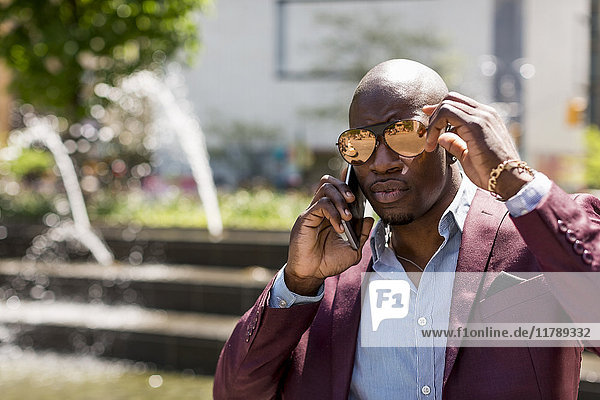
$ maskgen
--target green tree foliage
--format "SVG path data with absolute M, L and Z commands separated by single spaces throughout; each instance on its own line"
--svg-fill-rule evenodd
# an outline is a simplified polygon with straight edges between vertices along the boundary
M 590 126 L 585 133 L 585 137 L 587 152 L 585 160 L 585 178 L 586 184 L 589 188 L 600 189 L 600 129 L 595 126 Z
M 120 77 L 137 69 L 151 69 L 161 65 L 167 59 L 177 56 L 180 49 L 184 49 L 186 54 L 191 57 L 199 45 L 197 29 L 193 12 L 200 11 L 211 0 L 1 0 L 0 5 L 0 56 L 13 71 L 12 89 L 18 99 L 33 105 L 39 113 L 53 113 L 68 118 L 72 123 L 88 114 L 88 109 L 94 100 L 93 85 L 103 82 L 113 85 Z
M 120 106 L 121 95 L 101 98 L 96 94 L 99 84 L 118 86 L 120 79 L 136 70 L 145 69 L 160 72 L 167 61 L 173 60 L 190 62 L 200 45 L 197 22 L 195 18 L 211 4 L 211 0 L 0 0 L 0 57 L 12 71 L 12 93 L 21 106 L 14 109 L 14 128 L 21 128 L 20 121 L 32 114 L 55 114 L 58 118 L 58 130 L 79 174 L 84 195 L 93 196 L 107 189 L 114 191 L 139 187 L 143 178 L 151 174 L 150 159 L 153 150 L 145 142 L 150 116 L 146 107 L 139 107 L 141 111 L 135 115 L 124 112 Z M 26 157 L 15 164 L 28 171 L 0 171 L 0 179 L 8 182 L 19 181 L 23 175 L 34 180 L 43 166 L 41 155 L 25 151 Z

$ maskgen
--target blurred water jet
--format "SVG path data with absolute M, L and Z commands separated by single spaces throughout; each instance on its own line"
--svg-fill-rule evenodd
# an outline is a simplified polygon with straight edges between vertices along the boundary
M 191 110 L 184 110 L 182 106 L 186 101 L 175 96 L 174 89 L 182 89 L 184 85 L 182 74 L 171 68 L 165 79 L 161 80 L 156 74 L 148 71 L 140 71 L 124 79 L 121 85 L 122 91 L 126 94 L 146 98 L 153 109 L 154 123 L 160 127 L 159 131 L 171 132 L 175 134 L 190 166 L 197 187 L 198 193 L 204 206 L 207 219 L 208 230 L 213 240 L 221 240 L 223 232 L 223 226 L 214 182 L 204 135 L 198 120 L 194 118 Z
M 111 265 L 114 260 L 113 254 L 93 231 L 90 223 L 81 189 L 73 163 L 69 156 L 68 151 L 56 130 L 51 117 L 41 118 L 29 112 L 24 119 L 25 128 L 12 134 L 9 140 L 9 147 L 3 149 L 0 158 L 13 159 L 20 154 L 21 149 L 26 148 L 36 143 L 41 143 L 50 151 L 54 158 L 65 188 L 73 220 L 60 222 L 52 229 L 61 231 L 63 237 L 77 241 L 88 248 L 97 262 L 103 265 Z

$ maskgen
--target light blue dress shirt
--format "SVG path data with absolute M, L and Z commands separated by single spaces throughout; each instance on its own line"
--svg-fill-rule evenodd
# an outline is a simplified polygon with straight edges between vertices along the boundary
M 396 257 L 394 252 L 389 246 L 384 224 L 380 221 L 377 225 L 371 239 L 373 254 L 373 269 L 375 273 L 365 279 L 400 279 L 408 282 L 410 286 L 410 298 L 407 317 L 399 319 L 390 319 L 382 321 L 375 337 L 369 328 L 371 306 L 364 305 L 358 335 L 359 341 L 356 347 L 355 360 L 350 389 L 350 399 L 441 399 L 445 357 L 446 338 L 438 338 L 434 347 L 434 339 L 421 337 L 421 329 L 428 326 L 437 329 L 447 329 L 452 289 L 464 222 L 476 190 L 476 186 L 464 177 L 453 201 L 444 212 L 438 224 L 438 233 L 445 239 L 425 267 L 417 289 L 407 275 L 401 263 Z
M 459 191 L 442 216 L 438 225 L 438 232 L 445 240 L 427 264 L 417 289 L 412 283 L 388 243 L 385 225 L 380 221 L 374 229 L 370 242 L 373 252 L 373 273 L 367 279 L 403 279 L 410 283 L 410 298 L 407 317 L 384 320 L 377 331 L 383 333 L 374 340 L 369 331 L 370 317 L 364 314 L 370 312 L 370 307 L 363 307 L 350 390 L 349 399 L 430 399 L 441 400 L 445 361 L 446 338 L 423 338 L 420 332 L 423 327 L 429 326 L 435 329 L 446 329 L 448 324 L 450 300 L 464 223 L 471 203 L 477 187 L 463 175 Z M 533 180 L 526 185 L 514 196 L 505 203 L 511 215 L 519 217 L 534 209 L 548 191 L 552 183 L 546 176 L 538 172 Z M 316 296 L 301 296 L 290 291 L 286 286 L 283 276 L 284 266 L 279 272 L 270 293 L 269 306 L 278 308 L 318 301 L 323 298 L 323 285 Z

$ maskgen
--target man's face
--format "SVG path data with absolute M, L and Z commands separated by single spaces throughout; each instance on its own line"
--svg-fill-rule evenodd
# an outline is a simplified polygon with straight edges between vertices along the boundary
M 407 224 L 419 218 L 430 210 L 441 198 L 450 179 L 444 151 L 441 147 L 430 153 L 424 152 L 413 158 L 400 157 L 385 145 L 382 138 L 378 137 L 379 145 L 366 164 L 354 167 L 363 192 L 375 211 L 383 221 L 392 225 L 400 225 Z M 350 112 L 350 129 L 381 123 L 408 119 L 417 120 L 428 126 L 429 119 L 420 108 L 386 93 L 360 95 L 355 101 Z

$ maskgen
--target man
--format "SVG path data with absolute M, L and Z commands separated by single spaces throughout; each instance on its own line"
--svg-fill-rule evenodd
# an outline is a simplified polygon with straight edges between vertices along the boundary
M 574 200 L 540 173 L 535 173 L 520 160 L 504 125 L 495 110 L 458 93 L 449 93 L 438 73 L 420 64 L 406 60 L 390 60 L 374 67 L 359 83 L 349 109 L 350 130 L 339 138 L 352 146 L 341 146 L 342 156 L 353 165 L 362 190 L 381 220 L 371 233 L 373 219 L 365 218 L 356 251 L 337 234 L 344 231 L 341 221 L 352 219 L 347 207 L 355 198 L 345 183 L 330 176 L 324 176 L 309 208 L 298 217 L 291 233 L 288 262 L 238 324 L 222 352 L 215 378 L 215 399 L 253 398 L 328 399 L 576 399 L 579 379 L 581 347 L 529 348 L 430 347 L 419 345 L 418 328 L 470 313 L 474 300 L 474 292 L 452 302 L 452 311 L 437 304 L 437 299 L 453 293 L 453 279 L 431 279 L 427 272 L 441 272 L 488 271 L 596 271 L 600 266 L 600 200 L 583 194 Z M 417 305 L 406 318 L 398 321 L 398 334 L 418 344 L 412 347 L 367 347 L 359 345 L 361 309 L 361 272 L 410 272 L 412 301 Z M 422 153 L 408 154 L 407 146 L 393 136 L 390 126 L 427 134 Z M 465 171 L 461 174 L 457 159 Z

